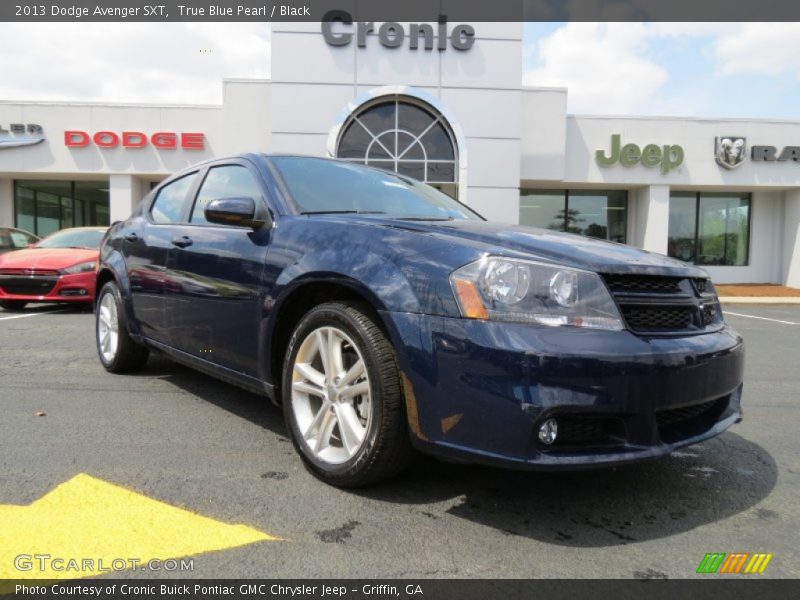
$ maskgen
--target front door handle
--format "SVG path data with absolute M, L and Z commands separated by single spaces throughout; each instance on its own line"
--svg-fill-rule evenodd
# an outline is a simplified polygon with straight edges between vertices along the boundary
M 172 239 L 171 243 L 176 246 L 180 248 L 184 248 L 192 245 L 193 241 L 190 237 L 186 236 L 180 236 Z
M 135 243 L 139 241 L 139 236 L 135 233 L 131 233 L 124 236 L 124 240 L 131 243 Z

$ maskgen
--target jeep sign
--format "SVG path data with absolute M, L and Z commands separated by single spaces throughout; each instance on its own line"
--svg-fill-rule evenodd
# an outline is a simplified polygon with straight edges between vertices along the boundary
M 684 157 L 684 149 L 678 145 L 664 145 L 648 144 L 641 148 L 637 144 L 629 143 L 621 147 L 621 136 L 615 133 L 611 137 L 611 145 L 610 154 L 606 155 L 603 150 L 596 150 L 596 161 L 600 167 L 611 167 L 618 163 L 631 168 L 639 163 L 648 168 L 654 168 L 660 166 L 661 172 L 665 174 L 682 164 Z

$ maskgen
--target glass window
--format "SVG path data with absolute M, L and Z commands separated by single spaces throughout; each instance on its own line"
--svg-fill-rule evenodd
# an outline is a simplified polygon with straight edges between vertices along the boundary
M 20 231 L 10 230 L 9 233 L 12 248 L 24 248 L 31 244 L 36 242 L 38 240 L 36 238 Z
M 77 181 L 75 185 L 74 220 L 76 226 L 91 226 L 95 225 L 108 226 L 110 222 L 109 216 L 108 185 L 95 182 Z
M 303 157 L 279 156 L 271 159 L 285 182 L 299 211 L 305 213 L 334 212 L 355 212 L 384 214 L 402 218 L 449 219 L 481 219 L 478 215 L 459 202 L 432 187 L 410 178 L 345 162 Z
M 520 201 L 520 224 L 572 233 L 622 243 L 627 241 L 628 200 L 626 190 L 544 190 L 522 189 Z
M 669 216 L 668 251 L 669 256 L 688 262 L 694 262 L 696 249 L 697 199 L 695 193 L 679 193 L 673 192 L 670 197 Z
M 37 205 L 36 232 L 41 236 L 45 236 L 60 229 L 60 205 L 59 196 L 48 192 L 41 191 L 37 195 Z
M 187 199 L 187 195 L 195 179 L 197 173 L 192 173 L 177 180 L 167 185 L 160 190 L 156 199 L 151 209 L 152 216 L 155 223 L 162 224 L 175 223 L 180 221 L 183 215 L 183 210 Z
M 434 184 L 457 184 L 458 168 L 454 138 L 444 118 L 428 107 L 408 98 L 398 98 L 391 100 L 385 100 L 369 105 L 353 115 L 343 129 L 337 148 L 337 157 L 404 174 L 424 182 Z M 457 191 L 457 185 L 436 185 L 454 198 Z
M 668 252 L 670 256 L 701 265 L 718 266 L 743 266 L 749 263 L 750 194 L 701 192 L 703 193 L 672 193 L 670 201 L 669 236 Z
M 566 216 L 567 221 L 566 230 L 570 232 L 592 237 L 621 243 L 625 243 L 627 238 L 627 191 L 576 191 L 570 190 L 568 197 L 568 210 Z
M 17 184 L 15 187 L 15 222 L 16 226 L 27 231 L 36 232 L 35 220 L 36 220 L 35 194 L 34 190 Z
M 190 221 L 195 224 L 207 223 L 204 212 L 206 206 L 210 201 L 221 198 L 246 197 L 253 198 L 258 202 L 262 195 L 257 181 L 247 168 L 239 165 L 231 165 L 227 166 L 215 167 L 210 169 L 197 196 Z
M 17 227 L 43 236 L 64 228 L 99 225 L 105 226 L 109 225 L 109 191 L 107 182 L 77 181 L 17 180 L 15 184 L 15 223 Z
M 524 225 L 560 231 L 564 231 L 564 216 L 566 197 L 565 191 L 531 190 L 522 189 L 521 193 L 520 210 L 520 223 Z

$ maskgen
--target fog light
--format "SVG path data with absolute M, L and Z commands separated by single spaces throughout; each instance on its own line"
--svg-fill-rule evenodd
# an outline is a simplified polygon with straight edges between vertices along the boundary
M 539 429 L 538 437 L 541 442 L 547 445 L 554 443 L 557 437 L 557 432 L 558 428 L 556 420 L 551 418 L 543 422 Z

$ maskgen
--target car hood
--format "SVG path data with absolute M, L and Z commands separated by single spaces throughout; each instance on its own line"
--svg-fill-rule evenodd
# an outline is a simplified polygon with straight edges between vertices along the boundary
M 524 226 L 473 220 L 431 221 L 415 221 L 354 216 L 355 220 L 380 226 L 398 228 L 424 235 L 434 236 L 451 243 L 468 244 L 486 253 L 537 259 L 599 272 L 618 273 L 639 273 L 688 277 L 707 277 L 707 272 L 687 263 L 659 254 L 638 249 L 631 246 L 590 238 L 583 236 Z
M 0 269 L 35 269 L 58 270 L 80 263 L 99 259 L 99 251 L 94 249 L 62 248 L 30 248 L 10 252 L 0 255 Z

